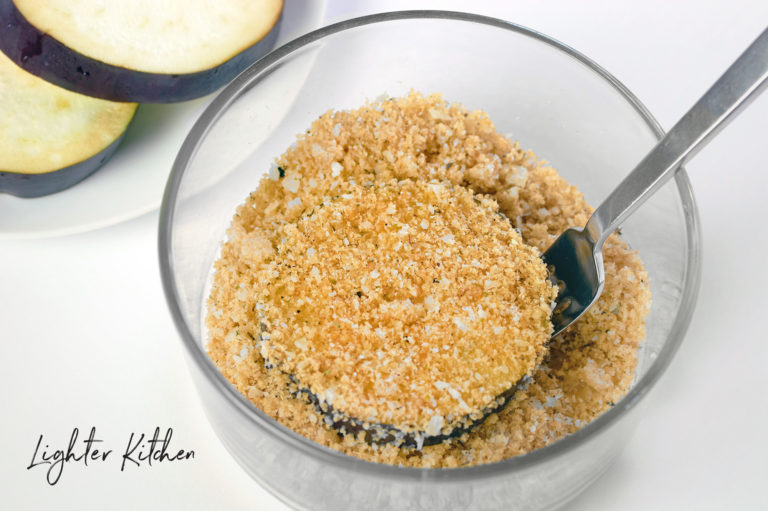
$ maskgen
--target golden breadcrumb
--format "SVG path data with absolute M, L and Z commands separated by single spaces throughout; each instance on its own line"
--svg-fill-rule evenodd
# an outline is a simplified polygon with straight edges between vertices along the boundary
M 432 436 L 451 433 L 453 422 L 468 416 L 478 420 L 500 395 L 531 374 L 543 356 L 552 331 L 551 304 L 557 295 L 537 249 L 524 243 L 490 197 L 478 197 L 465 187 L 406 180 L 365 187 L 314 207 L 297 222 L 283 225 L 280 244 L 256 274 L 255 287 L 246 289 L 243 307 L 256 311 L 251 321 L 260 323 L 260 353 L 268 363 L 285 372 L 335 410 L 349 416 L 392 425 L 403 431 L 421 431 Z
M 530 255 L 544 250 L 565 227 L 584 225 L 591 211 L 580 192 L 530 153 L 500 135 L 485 113 L 446 103 L 440 95 L 411 95 L 369 104 L 357 110 L 325 113 L 280 157 L 254 193 L 239 208 L 215 266 L 207 317 L 209 354 L 226 378 L 264 412 L 311 440 L 370 461 L 420 467 L 457 467 L 497 461 L 548 445 L 593 420 L 620 399 L 631 385 L 651 297 L 641 260 L 615 235 L 605 245 L 606 284 L 600 299 L 580 321 L 550 343 L 548 354 L 540 364 L 543 331 L 547 333 L 552 290 Z M 455 418 L 464 408 L 479 410 L 487 398 L 535 367 L 532 382 L 471 432 L 435 445 L 412 448 L 370 443 L 332 428 L 304 394 L 296 394 L 297 379 L 330 404 L 360 418 L 434 430 L 440 421 L 432 417 Z M 461 358 L 474 341 L 477 357 Z M 513 230 L 500 226 L 507 223 L 521 232 L 523 244 Z M 469 373 L 476 366 L 479 380 Z M 359 358 L 356 375 L 350 370 Z

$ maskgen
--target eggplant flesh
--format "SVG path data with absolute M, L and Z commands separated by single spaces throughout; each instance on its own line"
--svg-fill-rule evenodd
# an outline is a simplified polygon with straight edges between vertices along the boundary
M 217 3 L 192 0 L 0 0 L 0 50 L 25 70 L 61 87 L 91 96 L 116 101 L 166 103 L 190 100 L 210 93 L 227 83 L 248 66 L 270 50 L 278 37 L 283 0 L 221 0 Z M 239 7 L 242 16 L 234 15 Z
M 124 134 L 123 134 L 103 150 L 89 158 L 85 160 L 56 171 L 36 174 L 30 174 L 0 171 L 0 193 L 6 193 L 23 198 L 34 198 L 52 194 L 71 187 L 88 177 L 100 168 L 112 155 L 122 141 Z
M 138 106 L 132 103 L 117 103 L 89 97 L 59 88 L 24 71 L 0 53 L 0 191 L 22 197 L 36 197 L 60 191 L 75 184 L 94 172 L 115 152 Z

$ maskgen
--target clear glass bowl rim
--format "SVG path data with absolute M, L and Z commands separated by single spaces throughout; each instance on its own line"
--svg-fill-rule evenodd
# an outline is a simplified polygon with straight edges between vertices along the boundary
M 609 428 L 638 403 L 650 390 L 670 363 L 682 341 L 691 319 L 699 290 L 701 273 L 701 237 L 698 212 L 689 179 L 683 167 L 676 173 L 675 180 L 685 216 L 688 253 L 683 282 L 680 307 L 664 346 L 646 372 L 619 403 L 579 430 L 547 446 L 519 456 L 493 463 L 461 468 L 443 469 L 400 467 L 364 461 L 320 445 L 298 434 L 269 417 L 238 392 L 223 376 L 194 338 L 182 314 L 173 270 L 171 241 L 176 200 L 187 166 L 210 127 L 256 76 L 287 56 L 314 42 L 346 30 L 383 22 L 420 19 L 429 20 L 441 19 L 474 23 L 514 32 L 537 40 L 574 58 L 607 82 L 632 105 L 659 140 L 665 132 L 643 104 L 622 83 L 592 60 L 574 49 L 548 36 L 517 24 L 491 17 L 471 13 L 435 10 L 408 10 L 381 13 L 354 18 L 326 26 L 299 37 L 266 55 L 251 65 L 220 91 L 196 122 L 184 141 L 174 162 L 165 190 L 159 217 L 158 244 L 161 280 L 172 317 L 187 351 L 196 366 L 221 394 L 226 399 L 253 424 L 279 442 L 284 442 L 308 455 L 341 469 L 365 473 L 369 476 L 417 482 L 427 480 L 444 483 L 468 481 L 479 478 L 510 475 L 556 459 L 563 454 L 579 447 Z

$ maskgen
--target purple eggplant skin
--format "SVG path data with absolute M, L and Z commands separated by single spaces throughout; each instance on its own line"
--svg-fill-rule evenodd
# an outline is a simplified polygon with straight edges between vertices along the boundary
M 0 50 L 19 66 L 34 75 L 63 88 L 94 97 L 115 101 L 146 103 L 171 103 L 189 100 L 209 94 L 226 84 L 251 64 L 270 51 L 276 42 L 283 14 L 264 38 L 214 68 L 187 74 L 167 74 L 142 72 L 108 64 L 86 56 L 66 46 L 30 23 L 17 8 L 12 0 L 0 0 Z
M 82 161 L 61 169 L 45 173 L 34 174 L 0 171 L 0 193 L 6 193 L 23 198 L 34 198 L 52 194 L 61 191 L 78 183 L 95 172 L 113 155 L 125 136 L 126 130 L 108 146 L 94 155 Z

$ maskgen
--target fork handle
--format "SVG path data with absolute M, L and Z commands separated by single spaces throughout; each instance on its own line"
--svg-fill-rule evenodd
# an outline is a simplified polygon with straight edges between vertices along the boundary
M 597 250 L 601 249 L 606 238 L 613 232 L 640 206 L 665 183 L 669 180 L 680 167 L 691 158 L 768 86 L 768 28 L 759 36 L 699 100 L 643 159 L 596 210 L 585 227 Z

